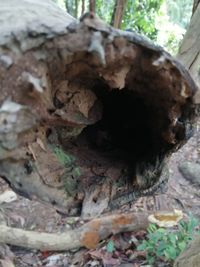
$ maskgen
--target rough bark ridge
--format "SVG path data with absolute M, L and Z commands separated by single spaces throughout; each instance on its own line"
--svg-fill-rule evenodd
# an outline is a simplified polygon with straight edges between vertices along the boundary
M 193 13 L 189 27 L 181 45 L 179 53 L 178 58 L 189 70 L 193 78 L 198 86 L 198 90 L 194 97 L 194 102 L 198 104 L 200 103 L 200 26 L 199 28 L 200 22 L 200 0 L 194 0 L 193 9 Z M 176 260 L 174 267 L 194 267 L 200 265 L 200 238 L 198 235 L 191 243 L 189 247 L 185 249 L 185 250 Z M 197 171 L 199 166 L 193 162 L 188 162 L 187 164 L 192 165 L 193 169 Z M 191 176 L 188 172 L 188 176 L 193 183 L 196 176 Z M 182 171 L 183 172 L 186 165 L 182 164 Z
M 87 216 L 97 215 L 107 208 L 109 201 L 120 191 L 131 189 L 136 192 L 147 189 L 157 183 L 161 176 L 164 163 L 171 153 L 184 144 L 191 135 L 195 109 L 192 99 L 197 89 L 190 76 L 183 66 L 174 59 L 160 47 L 153 44 L 139 35 L 133 33 L 116 30 L 106 25 L 92 14 L 85 14 L 78 22 L 66 14 L 50 1 L 22 0 L 16 7 L 13 0 L 0 1 L 0 101 L 0 175 L 6 179 L 14 189 L 30 198 L 36 197 L 57 206 L 62 211 L 73 214 L 79 212 L 82 204 L 82 215 Z
M 188 29 L 185 35 L 180 48 L 179 51 L 178 58 L 190 72 L 194 80 L 199 88 L 200 88 L 200 41 L 200 26 L 199 28 L 200 22 L 200 3 L 199 1 L 195 1 L 193 10 L 194 14 L 192 16 L 190 24 Z M 194 99 L 195 103 L 199 104 L 200 102 L 200 89 L 196 93 L 196 95 Z

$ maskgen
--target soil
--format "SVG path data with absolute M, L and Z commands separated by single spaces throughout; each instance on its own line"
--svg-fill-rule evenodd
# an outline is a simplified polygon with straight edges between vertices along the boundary
M 134 248 L 138 240 L 145 233 L 123 233 L 123 234 L 115 236 L 103 241 L 96 250 L 90 250 L 82 249 L 75 251 L 64 251 L 63 253 L 49 252 L 42 252 L 16 247 L 4 245 L 0 245 L 0 259 L 3 259 L 0 265 L 5 266 L 12 266 L 10 265 L 5 265 L 5 262 L 13 261 L 16 267 L 20 267 L 45 266 L 52 267 L 99 266 L 118 266 L 122 267 L 141 266 L 144 261 L 144 257 L 136 255 Z M 196 126 L 196 130 L 194 135 L 178 152 L 173 154 L 169 162 L 170 176 L 167 193 L 149 197 L 141 197 L 137 202 L 130 205 L 125 205 L 120 208 L 121 211 L 150 210 L 159 210 L 180 209 L 187 214 L 191 213 L 200 219 L 200 202 L 199 185 L 194 185 L 187 179 L 182 176 L 178 169 L 178 165 L 183 162 L 198 162 L 200 158 L 200 120 Z M 7 203 L 0 204 L 0 208 L 8 225 L 25 229 L 49 232 L 62 232 L 77 227 L 84 223 L 80 217 L 68 217 L 57 212 L 53 207 L 41 202 L 27 199 L 21 196 L 17 196 L 17 200 Z M 10 189 L 7 183 L 2 179 L 0 179 L 0 194 Z M 112 255 L 107 252 L 109 242 L 114 242 L 115 246 L 115 250 Z

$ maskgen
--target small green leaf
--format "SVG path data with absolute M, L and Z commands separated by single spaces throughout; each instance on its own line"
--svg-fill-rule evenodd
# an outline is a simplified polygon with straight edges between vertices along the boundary
M 143 243 L 138 246 L 137 247 L 138 252 L 139 251 L 143 251 L 146 250 L 147 246 L 146 242 L 144 241 Z
M 186 242 L 184 241 L 178 243 L 178 248 L 181 250 L 179 251 L 183 251 L 184 250 L 186 246 Z
M 66 164 L 70 164 L 72 163 L 74 159 L 72 158 L 74 157 L 68 154 L 62 149 L 58 147 L 54 147 L 54 152 L 56 156 L 60 163 L 64 165 Z
M 73 171 L 73 173 L 75 177 L 79 177 L 81 174 L 79 167 L 75 167 Z
M 152 233 L 156 231 L 157 229 L 157 228 L 156 224 L 149 224 L 148 230 L 147 228 L 148 233 Z
M 166 243 L 162 241 L 161 241 L 158 246 L 157 250 L 155 250 L 156 255 L 160 257 L 164 255 L 163 251 L 166 249 Z
M 113 253 L 114 249 L 115 251 L 114 244 L 113 240 L 110 240 L 107 245 L 106 249 L 108 253 Z
M 166 229 L 162 228 L 160 228 L 156 231 L 159 233 L 164 234 L 166 233 Z
M 173 233 L 169 233 L 168 236 L 169 239 L 172 244 L 175 245 L 176 244 L 177 236 Z
M 150 265 L 154 264 L 155 260 L 155 257 L 151 256 L 149 258 L 148 256 L 148 261 Z
M 164 252 L 165 255 L 167 259 L 174 260 L 177 256 L 176 249 L 174 247 L 170 246 L 169 248 L 168 246 Z
M 194 235 L 200 232 L 196 226 L 198 226 L 198 220 L 192 217 L 191 216 L 187 222 L 181 221 L 178 225 L 178 227 L 172 230 L 169 229 L 159 228 L 153 224 L 149 225 L 148 229 L 147 239 L 142 242 L 137 248 L 137 250 L 141 250 L 146 252 L 146 259 L 149 264 L 155 263 L 153 262 L 158 259 L 167 263 L 167 262 L 171 264 L 176 258 L 185 248 L 189 242 L 193 239 Z

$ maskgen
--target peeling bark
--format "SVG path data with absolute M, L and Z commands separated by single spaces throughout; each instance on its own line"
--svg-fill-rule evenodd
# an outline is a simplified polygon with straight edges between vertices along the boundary
M 148 189 L 157 183 L 162 175 L 163 167 L 171 154 L 182 146 L 191 136 L 196 107 L 193 102 L 196 86 L 185 68 L 160 47 L 155 45 L 139 35 L 114 29 L 108 26 L 90 12 L 77 21 L 61 10 L 50 1 L 21 1 L 16 7 L 13 0 L 0 3 L 0 44 L 0 116 L 0 176 L 4 177 L 16 191 L 30 198 L 36 198 L 51 203 L 64 212 L 71 214 L 83 213 L 86 217 L 98 215 L 104 211 L 114 196 L 120 191 L 133 190 L 137 192 Z M 92 202 L 95 212 L 87 211 Z M 3 24 L 9 20 L 10 24 Z

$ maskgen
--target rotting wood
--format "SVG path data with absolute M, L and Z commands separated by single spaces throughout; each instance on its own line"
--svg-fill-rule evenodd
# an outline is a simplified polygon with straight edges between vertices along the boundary
M 180 148 L 192 135 L 196 107 L 193 102 L 193 97 L 197 89 L 192 79 L 183 66 L 160 47 L 137 34 L 113 29 L 91 13 L 84 14 L 78 22 L 50 1 L 30 1 L 23 0 L 16 6 L 13 0 L 0 3 L 0 44 L 0 105 L 0 142 L 0 176 L 4 177 L 16 191 L 30 198 L 35 198 L 50 203 L 67 214 L 80 214 L 81 210 L 89 216 L 88 209 L 92 201 L 95 213 L 90 212 L 92 216 L 102 213 L 112 198 L 121 191 L 133 190 L 137 192 L 149 188 L 159 181 L 163 165 L 174 151 Z M 19 21 L 19 9 L 27 11 L 21 13 Z M 11 22 L 5 27 L 4 20 Z

